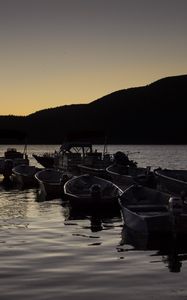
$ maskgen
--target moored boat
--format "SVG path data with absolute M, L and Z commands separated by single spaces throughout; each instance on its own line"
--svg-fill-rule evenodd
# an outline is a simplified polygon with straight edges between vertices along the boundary
M 46 152 L 38 154 L 34 153 L 32 155 L 39 164 L 45 168 L 51 168 L 59 166 L 59 162 L 62 158 L 62 155 L 66 152 L 71 152 L 70 148 L 69 143 L 63 143 L 58 149 L 52 152 Z M 74 147 L 74 146 L 71 142 L 72 147 Z
M 42 167 L 47 168 L 52 168 L 54 166 L 55 156 L 56 153 L 45 153 L 41 154 L 32 154 L 32 155 L 35 159 Z
M 17 144 L 18 141 L 24 140 L 24 147 L 23 151 L 19 151 L 14 147 L 8 147 L 4 153 L 4 155 L 0 157 L 0 174 L 3 174 L 5 181 L 9 179 L 12 173 L 12 168 L 16 166 L 21 164 L 25 164 L 29 165 L 29 161 L 27 153 L 27 141 L 26 143 L 27 137 L 27 133 L 25 132 L 16 130 L 0 129 L 0 138 L 11 141 L 10 142 L 10 144 L 15 143 Z
M 115 163 L 106 168 L 106 169 L 108 173 L 111 177 L 113 182 L 120 186 L 123 190 L 124 189 L 131 185 L 138 183 L 144 185 L 150 186 L 154 186 L 155 185 L 155 181 L 154 174 L 150 171 L 150 167 L 145 168 L 143 167 L 134 167 L 119 165 Z
M 113 163 L 106 168 L 107 173 L 111 176 L 112 181 L 118 185 L 123 189 L 124 189 L 133 184 L 137 183 L 151 187 L 155 187 L 156 183 L 154 174 L 151 170 L 150 166 L 145 167 L 141 167 L 137 166 L 137 162 L 133 161 L 135 160 L 130 160 L 127 154 L 123 152 L 119 151 L 114 154 L 114 159 Z
M 87 142 L 67 142 L 62 144 L 61 149 L 58 156 L 56 158 L 54 166 L 59 169 L 63 170 L 64 171 L 69 171 L 75 174 L 76 176 L 79 172 L 79 170 L 78 165 L 82 163 L 83 162 L 85 157 L 88 153 L 92 153 L 92 144 Z
M 119 201 L 121 208 L 124 224 L 131 229 L 140 233 L 144 235 L 157 234 L 169 234 L 173 235 L 178 234 L 187 234 L 187 203 L 182 198 L 178 197 L 171 197 L 171 195 L 157 190 L 142 186 L 138 185 L 132 185 L 124 191 Z
M 17 166 L 12 169 L 12 180 L 17 184 L 22 187 L 32 187 L 37 186 L 37 182 L 38 183 L 35 177 L 35 175 L 40 169 L 34 166 L 26 165 L 27 164 L 22 164 Z
M 28 156 L 26 150 L 26 145 L 23 152 L 19 151 L 18 152 L 16 148 L 6 148 L 8 149 L 4 152 L 4 156 L 2 157 L 0 157 L 0 173 L 6 178 L 10 177 L 10 176 L 12 173 L 12 169 L 17 166 L 21 164 L 25 164 L 29 165 L 29 161 Z
M 117 186 L 110 181 L 99 177 L 88 174 L 85 174 L 80 176 L 74 177 L 65 183 L 64 188 L 64 193 L 67 198 L 72 206 L 83 207 L 90 206 L 96 206 L 99 208 L 103 208 L 110 211 L 110 206 L 119 206 L 118 201 L 119 196 L 122 194 L 122 190 Z
M 160 189 L 169 193 L 175 194 L 176 195 L 187 194 L 187 170 L 181 170 L 163 169 L 159 168 L 154 171 L 158 181 L 158 185 Z
M 39 184 L 40 191 L 46 198 L 49 197 L 49 198 L 62 197 L 64 189 L 64 184 L 66 180 L 68 180 L 70 175 L 68 175 L 60 170 L 55 169 L 51 168 L 46 168 L 40 171 L 35 174 L 35 177 Z

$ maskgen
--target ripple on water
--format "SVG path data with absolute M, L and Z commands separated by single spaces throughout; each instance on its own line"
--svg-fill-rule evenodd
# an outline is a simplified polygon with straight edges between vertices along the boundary
M 82 300 L 103 299 L 111 300 L 115 299 L 151 299 L 177 299 L 187 297 L 186 286 L 186 275 L 187 269 L 186 260 L 182 261 L 181 273 L 171 273 L 168 268 L 167 260 L 161 256 L 155 256 L 155 251 L 135 251 L 131 245 L 121 245 L 122 219 L 118 216 L 109 216 L 94 223 L 89 215 L 77 218 L 68 217 L 68 211 L 63 207 L 60 199 L 42 202 L 37 202 L 37 193 L 36 189 L 22 190 L 15 189 L 5 190 L 1 185 L 0 190 L 0 255 L 1 259 L 0 276 L 1 282 L 0 289 L 1 299 L 5 300 L 20 299 L 54 300 L 63 299 L 78 299 Z M 154 167 L 162 166 L 164 167 L 187 168 L 186 157 L 186 146 L 171 146 L 131 145 L 121 146 L 111 146 L 113 153 L 119 150 L 130 151 L 129 157 L 138 161 L 139 165 L 143 166 L 150 165 Z M 29 152 L 30 157 L 33 152 L 45 152 L 45 146 L 34 145 Z M 57 149 L 56 145 L 51 145 L 47 149 Z M 31 159 L 32 165 L 35 160 Z

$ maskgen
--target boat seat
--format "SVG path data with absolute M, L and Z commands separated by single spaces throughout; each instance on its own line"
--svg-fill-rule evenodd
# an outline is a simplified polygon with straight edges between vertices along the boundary
M 145 212 L 143 211 L 166 211 L 168 210 L 166 205 L 162 205 L 148 204 L 149 205 L 145 204 L 140 204 L 142 205 L 136 204 L 138 205 L 128 205 L 128 207 L 126 207 L 130 210 L 135 211 Z

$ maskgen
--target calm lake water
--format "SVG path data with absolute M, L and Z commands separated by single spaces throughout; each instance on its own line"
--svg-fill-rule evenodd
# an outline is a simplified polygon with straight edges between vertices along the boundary
M 187 251 L 179 256 L 180 264 L 180 271 L 174 273 L 169 267 L 169 255 L 161 253 L 159 255 L 157 250 L 140 250 L 134 249 L 132 244 L 128 240 L 123 225 L 120 214 L 101 216 L 99 224 L 94 224 L 90 215 L 80 216 L 69 214 L 68 208 L 64 207 L 61 199 L 55 199 L 50 201 L 38 202 L 37 189 L 27 189 L 23 190 L 13 189 L 7 190 L 0 184 L 0 299 L 25 299 L 45 300 L 52 299 L 78 299 L 82 300 L 103 299 L 111 300 L 116 299 L 187 299 Z M 139 166 L 145 166 L 187 169 L 187 146 L 117 145 L 119 146 L 108 146 L 108 152 L 113 153 L 119 150 L 129 152 L 129 157 L 137 161 Z M 31 165 L 37 165 L 31 153 L 42 153 L 48 151 L 58 150 L 59 145 L 28 145 L 28 152 Z M 0 145 L 0 156 L 2 156 L 8 145 Z M 23 150 L 23 146 L 15 146 L 19 150 Z

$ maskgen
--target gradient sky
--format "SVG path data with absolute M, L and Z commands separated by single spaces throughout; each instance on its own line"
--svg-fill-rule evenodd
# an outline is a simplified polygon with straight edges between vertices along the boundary
M 115 91 L 126 88 L 145 85 L 164 77 L 187 74 L 187 0 L 41 0 L 0 0 L 0 115 L 27 115 L 33 112 L 46 108 L 78 103 L 87 103 Z

